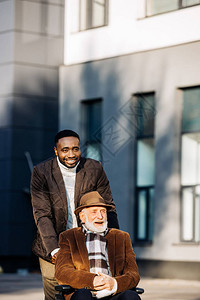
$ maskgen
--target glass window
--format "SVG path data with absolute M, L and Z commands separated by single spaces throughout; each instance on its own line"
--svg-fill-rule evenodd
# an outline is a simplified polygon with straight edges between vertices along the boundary
M 138 224 L 137 229 L 138 227 L 137 234 L 137 238 L 140 240 L 145 240 L 147 235 L 147 224 L 146 220 L 147 208 L 147 198 L 146 191 L 144 190 L 142 190 L 138 192 L 138 212 L 137 210 L 138 218 Z
M 135 211 L 137 223 L 136 226 L 136 239 L 139 241 L 152 241 L 153 235 L 153 208 L 155 173 L 155 154 L 154 137 L 155 103 L 155 97 L 154 93 L 149 93 L 147 94 L 139 94 L 134 96 L 133 99 L 134 103 L 133 107 L 135 111 L 134 115 L 136 119 L 136 135 L 137 159 L 136 182 L 136 211 Z
M 153 218 L 154 202 L 154 188 L 150 188 L 149 191 L 149 201 L 148 214 L 147 216 L 149 224 L 148 225 L 148 232 L 149 240 L 152 241 L 153 239 Z
M 194 209 L 193 204 L 193 189 L 191 188 L 185 188 L 183 189 L 182 198 L 182 225 L 183 223 L 182 232 L 182 236 L 183 240 L 188 241 L 192 241 L 193 239 L 193 213 Z
M 155 106 L 154 93 L 149 93 L 151 94 L 142 94 L 136 95 L 133 97 L 135 113 L 136 117 L 137 127 L 137 137 L 153 136 L 154 134 L 154 126 L 155 110 Z
M 200 0 L 147 0 L 146 4 L 147 12 L 147 16 L 149 16 L 158 14 L 172 11 L 180 9 L 186 7 L 194 5 L 200 4 Z
M 85 30 L 98 27 L 107 25 L 108 9 L 108 0 L 80 0 L 80 30 Z
M 179 0 L 147 0 L 147 15 L 152 15 L 161 13 L 170 11 L 175 10 L 179 8 Z
M 184 89 L 183 92 L 183 101 L 182 124 L 182 136 L 181 159 L 181 182 L 182 188 L 181 211 L 181 239 L 184 241 L 189 241 L 200 242 L 200 120 L 199 122 L 200 114 L 200 90 L 199 86 L 194 88 Z
M 200 184 L 200 137 L 200 133 L 196 133 L 192 134 L 183 134 L 182 137 L 182 152 L 181 171 L 182 185 L 191 185 Z
M 200 4 L 200 0 L 182 0 L 182 6 L 185 7 L 194 5 L 199 4 Z
M 183 95 L 183 109 L 182 128 L 182 132 L 189 132 L 200 131 L 200 108 L 199 110 L 200 102 L 200 88 L 196 87 L 197 88 L 193 88 L 185 89 Z
M 154 188 L 146 188 L 141 189 L 138 189 L 137 194 L 137 218 L 136 216 L 137 223 L 137 227 L 136 225 L 137 231 L 136 235 L 138 241 L 152 241 L 153 237 L 153 206 L 154 192 Z
M 85 156 L 88 157 L 101 161 L 101 130 L 100 132 L 101 124 L 102 101 L 101 99 L 97 99 L 95 100 L 84 101 L 83 100 L 81 109 L 82 115 L 82 129 L 84 145 L 83 149 L 84 153 Z
M 105 8 L 106 2 L 103 0 L 99 0 L 97 1 L 93 1 L 92 12 L 93 10 L 92 17 L 92 27 L 97 27 L 105 25 Z
M 152 185 L 154 184 L 155 163 L 154 139 L 150 138 L 149 138 L 138 140 L 137 145 L 137 185 L 138 187 Z
M 195 213 L 194 211 L 195 215 L 195 241 L 200 241 L 200 186 L 196 186 L 195 195 Z

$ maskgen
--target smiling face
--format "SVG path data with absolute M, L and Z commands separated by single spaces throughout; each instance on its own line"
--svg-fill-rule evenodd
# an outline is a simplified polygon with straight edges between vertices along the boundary
M 79 214 L 80 220 L 81 218 L 82 223 L 84 223 L 87 229 L 94 232 L 103 232 L 106 230 L 107 226 L 107 211 L 105 207 L 101 206 L 96 206 L 92 207 L 84 208 Z
M 64 137 L 58 140 L 56 147 L 54 147 L 54 149 L 56 156 L 58 156 L 60 162 L 65 166 L 69 168 L 72 168 L 76 166 L 80 159 L 81 155 L 80 146 L 80 142 L 78 138 L 71 136 L 73 137 Z

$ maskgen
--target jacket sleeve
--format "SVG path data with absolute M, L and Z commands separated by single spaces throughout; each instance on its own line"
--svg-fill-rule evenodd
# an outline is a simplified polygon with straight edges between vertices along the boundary
M 77 289 L 85 288 L 92 289 L 94 288 L 93 283 L 94 277 L 97 275 L 86 270 L 81 266 L 81 262 L 79 265 L 79 259 L 81 259 L 79 254 L 73 252 L 73 258 L 72 260 L 72 256 L 70 244 L 70 239 L 72 243 L 72 238 L 67 238 L 66 236 L 66 232 L 64 232 L 60 234 L 59 243 L 60 249 L 57 256 L 56 260 L 55 269 L 55 277 L 59 284 L 64 284 L 69 285 L 74 288 Z M 77 257 L 77 260 L 74 258 Z M 75 262 L 73 261 L 76 260 Z
M 101 164 L 100 165 L 100 170 L 99 168 L 100 174 L 100 175 L 97 181 L 97 190 L 104 199 L 106 203 L 113 206 L 113 207 L 108 213 L 108 227 L 110 228 L 114 228 L 119 229 L 119 224 L 117 215 L 116 208 L 114 201 L 112 197 L 112 193 L 111 191 L 109 182 L 105 172 Z
M 31 198 L 35 222 L 44 246 L 46 250 L 48 255 L 50 255 L 51 251 L 58 247 L 58 240 L 57 235 L 54 228 L 53 221 L 51 204 L 50 193 L 47 186 L 46 179 L 44 175 L 36 166 L 33 170 L 31 181 Z
M 137 265 L 136 263 L 136 259 L 132 246 L 130 237 L 128 233 L 125 233 L 125 264 L 123 272 L 123 274 L 119 276 L 115 276 L 115 278 L 117 282 L 118 287 L 117 289 L 117 293 L 119 293 L 137 286 L 140 280 L 140 278 Z

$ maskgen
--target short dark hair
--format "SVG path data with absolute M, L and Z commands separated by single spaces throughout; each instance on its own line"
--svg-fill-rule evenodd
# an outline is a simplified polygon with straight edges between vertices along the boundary
M 80 138 L 78 134 L 72 130 L 66 130 L 68 129 L 60 131 L 56 134 L 55 139 L 54 143 L 55 141 L 55 147 L 57 144 L 58 140 L 64 137 L 75 137 L 79 139 L 80 142 Z

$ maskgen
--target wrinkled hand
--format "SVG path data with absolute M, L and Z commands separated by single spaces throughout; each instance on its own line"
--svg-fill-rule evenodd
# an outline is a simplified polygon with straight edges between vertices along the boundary
M 104 290 L 102 289 L 112 290 L 114 286 L 115 282 L 115 281 L 111 276 L 103 274 L 104 273 L 98 273 L 98 276 L 95 276 L 93 283 L 94 286 L 94 290 Z
M 52 261 L 53 264 L 55 264 L 56 259 L 58 252 L 56 252 L 52 257 L 51 261 Z

